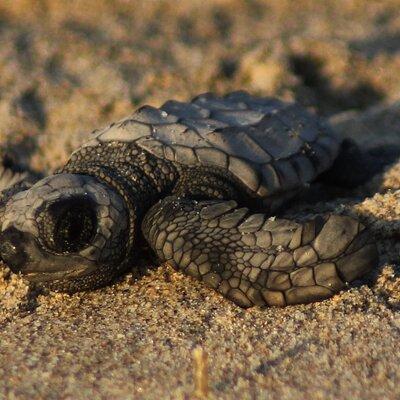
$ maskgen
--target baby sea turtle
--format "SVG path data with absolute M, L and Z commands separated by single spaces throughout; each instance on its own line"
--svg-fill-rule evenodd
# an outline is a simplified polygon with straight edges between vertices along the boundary
M 168 101 L 158 109 L 150 106 L 142 106 L 129 117 L 91 134 L 90 140 L 72 154 L 67 164 L 53 175 L 38 181 L 27 190 L 21 190 L 21 182 L 3 193 L 3 200 L 0 204 L 0 254 L 5 263 L 15 272 L 29 280 L 53 289 L 70 292 L 91 289 L 104 285 L 133 265 L 139 247 L 144 245 L 143 237 L 159 258 L 181 271 L 202 281 L 242 307 L 257 305 L 282 305 L 308 302 L 328 298 L 377 264 L 377 249 L 362 223 L 348 216 L 328 215 L 297 221 L 276 218 L 272 216 L 275 211 L 331 166 L 339 151 L 340 143 L 328 126 L 298 105 L 286 103 L 276 99 L 255 97 L 243 92 L 234 92 L 222 97 L 204 93 L 189 102 Z

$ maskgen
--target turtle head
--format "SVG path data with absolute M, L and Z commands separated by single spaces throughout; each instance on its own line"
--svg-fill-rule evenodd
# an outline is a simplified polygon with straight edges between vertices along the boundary
M 74 291 L 97 287 L 107 283 L 121 271 L 123 262 L 127 255 L 128 221 L 128 214 L 124 200 L 116 191 L 91 176 L 74 174 L 57 174 L 44 179 L 38 182 L 28 190 L 20 192 L 10 198 L 6 204 L 0 226 L 0 257 L 15 273 L 19 273 L 27 279 L 57 290 Z

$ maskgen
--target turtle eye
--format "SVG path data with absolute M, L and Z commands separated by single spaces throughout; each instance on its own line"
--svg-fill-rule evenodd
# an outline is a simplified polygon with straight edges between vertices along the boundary
M 95 210 L 95 206 L 92 201 L 86 198 L 80 197 L 65 200 L 61 200 L 52 204 L 48 210 L 48 218 L 46 218 L 44 239 L 51 250 L 60 253 L 69 253 L 78 252 L 89 246 L 92 242 L 97 229 L 97 219 Z

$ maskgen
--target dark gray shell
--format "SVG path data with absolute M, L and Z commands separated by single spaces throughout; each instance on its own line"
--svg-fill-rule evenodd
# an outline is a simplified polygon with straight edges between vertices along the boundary
M 132 142 L 158 157 L 191 166 L 216 166 L 228 171 L 241 182 L 254 195 L 261 197 L 298 188 L 308 184 L 319 174 L 330 166 L 338 152 L 339 141 L 329 129 L 320 122 L 318 118 L 296 104 L 283 102 L 276 99 L 255 97 L 243 92 L 234 92 L 222 97 L 211 94 L 204 94 L 196 97 L 189 103 L 169 101 L 158 109 L 147 105 L 140 108 L 129 117 L 111 125 L 103 130 L 93 132 L 94 138 L 84 145 L 91 146 L 113 141 Z

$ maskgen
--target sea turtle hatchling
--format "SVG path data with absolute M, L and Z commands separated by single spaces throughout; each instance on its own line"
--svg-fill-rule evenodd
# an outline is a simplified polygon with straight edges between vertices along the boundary
M 272 217 L 274 212 L 330 166 L 339 152 L 340 142 L 329 128 L 315 116 L 297 105 L 270 98 L 254 97 L 244 92 L 234 92 L 221 97 L 211 94 L 201 94 L 188 103 L 169 101 L 158 109 L 150 106 L 142 106 L 129 117 L 91 134 L 89 141 L 73 153 L 65 166 L 50 176 L 38 181 L 27 190 L 18 191 L 18 185 L 6 191 L 0 204 L 0 254 L 5 263 L 15 272 L 29 280 L 53 289 L 70 292 L 91 289 L 104 285 L 133 265 L 138 246 L 144 246 L 144 238 L 160 260 L 200 280 L 240 306 L 267 305 L 280 306 L 326 299 L 377 264 L 377 250 L 368 231 L 359 221 L 347 216 L 329 215 L 294 221 Z

